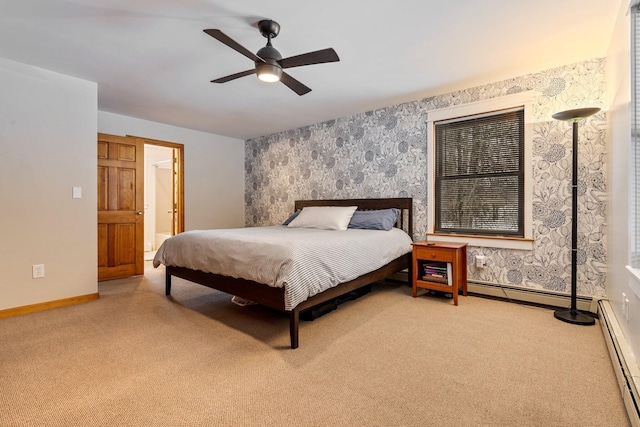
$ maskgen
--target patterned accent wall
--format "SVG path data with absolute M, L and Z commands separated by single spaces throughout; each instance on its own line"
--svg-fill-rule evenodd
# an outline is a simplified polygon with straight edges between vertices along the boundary
M 550 118 L 553 113 L 572 108 L 603 105 L 605 92 L 605 59 L 594 59 L 512 79 L 393 106 L 245 141 L 246 226 L 274 225 L 283 222 L 291 212 L 295 199 L 398 197 L 414 197 L 414 240 L 423 240 L 427 229 L 427 176 L 426 113 L 433 110 L 525 91 L 534 91 L 533 157 L 533 223 L 534 251 L 469 247 L 468 280 L 569 293 L 570 287 L 572 136 L 572 125 Z M 605 296 L 606 260 L 605 248 L 606 170 L 605 132 L 606 126 L 605 113 L 601 112 L 579 124 L 578 245 L 578 295 Z M 487 255 L 487 268 L 475 269 L 472 263 L 475 254 Z

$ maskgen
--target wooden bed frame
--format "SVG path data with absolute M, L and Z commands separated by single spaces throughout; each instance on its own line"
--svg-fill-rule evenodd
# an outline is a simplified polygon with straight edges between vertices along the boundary
M 253 301 L 259 304 L 281 311 L 289 313 L 291 349 L 296 349 L 299 344 L 299 318 L 300 312 L 385 278 L 395 273 L 408 268 L 409 272 L 406 280 L 411 281 L 411 252 L 392 261 L 386 265 L 374 271 L 347 282 L 342 283 L 304 301 L 291 310 L 285 310 L 284 303 L 284 288 L 274 287 L 248 280 L 237 279 L 222 275 L 203 272 L 182 267 L 166 266 L 166 296 L 170 295 L 171 289 L 171 277 L 174 276 Z M 358 206 L 358 210 L 369 210 L 393 208 L 401 209 L 401 215 L 395 226 L 404 230 L 411 236 L 413 231 L 413 215 L 412 198 L 389 198 L 385 199 L 351 199 L 329 200 L 303 200 L 295 202 L 295 210 L 301 209 L 307 206 Z

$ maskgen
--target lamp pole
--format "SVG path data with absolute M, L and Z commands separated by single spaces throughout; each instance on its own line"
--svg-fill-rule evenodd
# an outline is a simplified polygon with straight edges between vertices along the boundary
M 577 199 L 578 175 L 578 122 L 600 111 L 600 108 L 582 108 L 563 111 L 557 113 L 552 116 L 555 119 L 571 122 L 573 128 L 572 151 L 572 235 L 571 262 L 571 305 L 570 309 L 559 309 L 554 312 L 554 317 L 565 322 L 582 325 L 594 325 L 596 320 L 592 317 L 584 314 L 577 310 L 577 233 L 578 211 Z

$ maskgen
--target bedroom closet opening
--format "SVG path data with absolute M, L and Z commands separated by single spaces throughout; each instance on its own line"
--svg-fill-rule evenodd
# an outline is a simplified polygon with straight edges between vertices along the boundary
M 144 168 L 144 208 L 145 212 L 144 235 L 144 260 L 151 260 L 164 240 L 182 231 L 179 208 L 179 187 L 178 160 L 180 156 L 177 149 L 165 146 L 145 143 L 144 148 L 145 157 Z

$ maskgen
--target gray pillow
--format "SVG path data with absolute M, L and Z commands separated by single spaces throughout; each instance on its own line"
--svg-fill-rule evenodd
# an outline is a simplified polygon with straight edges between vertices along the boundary
M 301 210 L 300 209 L 296 211 L 290 216 L 285 221 L 282 225 L 286 226 L 294 219 L 300 214 Z
M 396 208 L 392 208 L 388 209 L 356 211 L 353 215 L 347 228 L 358 229 L 385 230 L 390 230 L 397 221 L 401 211 Z

